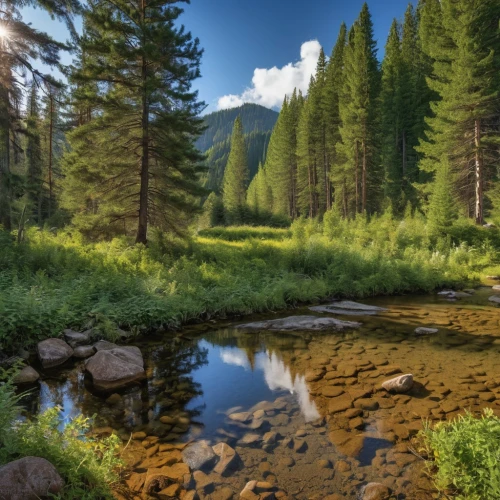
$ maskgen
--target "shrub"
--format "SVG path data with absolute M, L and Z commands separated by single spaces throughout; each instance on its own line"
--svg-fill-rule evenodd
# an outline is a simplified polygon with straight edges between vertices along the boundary
M 431 460 L 429 465 L 433 474 L 436 486 L 440 491 L 454 489 L 459 500 L 479 500 L 500 498 L 500 469 L 498 465 L 500 461 L 500 418 L 496 417 L 491 409 L 485 409 L 482 418 L 476 418 L 468 413 L 451 421 L 438 423 L 432 428 L 428 423 L 421 433 L 426 451 Z

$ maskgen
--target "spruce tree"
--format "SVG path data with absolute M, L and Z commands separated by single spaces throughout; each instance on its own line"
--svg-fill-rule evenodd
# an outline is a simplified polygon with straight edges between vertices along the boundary
M 105 228 L 112 226 L 128 231 L 129 225 L 134 224 L 137 243 L 146 243 L 148 224 L 168 230 L 179 231 L 185 226 L 198 205 L 196 198 L 204 192 L 197 183 L 202 158 L 193 143 L 203 129 L 203 122 L 199 115 L 205 105 L 197 100 L 197 92 L 191 90 L 193 81 L 200 76 L 199 67 L 202 53 L 197 40 L 178 23 L 182 10 L 175 0 L 129 2 L 124 0 L 89 1 L 84 17 L 87 30 L 81 41 L 81 57 L 87 58 L 71 76 L 75 85 L 97 84 L 99 108 L 93 119 L 77 128 L 71 135 L 73 151 L 65 160 L 67 176 L 77 181 L 80 177 L 87 190 L 81 193 L 79 211 L 93 217 Z M 87 205 L 90 196 L 96 201 L 91 206 Z
M 247 152 L 243 134 L 243 130 L 241 118 L 237 117 L 234 124 L 231 140 L 231 148 L 224 174 L 223 185 L 222 189 L 223 195 L 223 202 L 229 223 L 234 223 L 241 222 L 241 212 L 245 205 L 247 184 L 249 177 L 247 159 Z

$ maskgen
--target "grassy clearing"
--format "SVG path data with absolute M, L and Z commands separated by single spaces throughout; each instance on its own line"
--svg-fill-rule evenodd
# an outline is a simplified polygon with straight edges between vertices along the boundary
M 79 233 L 67 230 L 54 234 L 32 228 L 19 246 L 9 234 L 0 232 L 0 348 L 8 350 L 21 345 L 28 346 L 43 338 L 59 334 L 65 327 L 84 328 L 92 326 L 105 336 L 119 326 L 141 332 L 161 327 L 174 327 L 196 319 L 277 309 L 332 296 L 358 298 L 382 294 L 431 291 L 442 286 L 463 286 L 480 279 L 480 275 L 500 272 L 500 236 L 498 230 L 485 230 L 460 221 L 444 236 L 436 236 L 422 219 L 417 217 L 398 221 L 385 216 L 368 221 L 362 217 L 352 221 L 343 221 L 331 215 L 322 222 L 297 220 L 289 230 L 245 227 L 213 228 L 187 241 L 172 240 L 159 233 L 153 235 L 148 249 L 123 238 L 94 243 L 85 242 Z

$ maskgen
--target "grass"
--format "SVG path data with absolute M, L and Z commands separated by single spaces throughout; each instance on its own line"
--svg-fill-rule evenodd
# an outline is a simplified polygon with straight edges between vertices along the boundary
M 429 469 L 434 478 L 437 489 L 453 495 L 458 500 L 479 500 L 500 498 L 500 470 L 498 466 L 500 459 L 500 418 L 496 417 L 491 409 L 485 409 L 482 418 L 475 418 L 469 413 L 464 416 L 459 416 L 452 421 L 439 423 L 432 427 L 428 425 L 421 433 L 424 442 L 425 450 L 430 458 Z
M 65 485 L 60 497 L 66 500 L 92 500 L 113 498 L 111 488 L 119 479 L 119 471 L 123 464 L 118 457 L 118 451 L 121 440 L 115 435 L 97 441 L 84 436 L 90 428 L 90 420 L 81 416 L 75 418 L 65 426 L 63 431 L 59 430 L 60 423 L 59 408 L 51 408 L 32 420 L 18 421 L 21 410 L 19 403 L 23 396 L 16 394 L 12 381 L 14 374 L 2 372 L 0 387 L 0 465 L 28 456 L 44 457 L 53 465 L 64 480 Z
M 367 221 L 363 216 L 353 221 L 344 221 L 329 214 L 324 222 L 297 220 L 289 230 L 251 227 L 215 228 L 203 231 L 188 241 L 170 239 L 159 233 L 154 234 L 148 247 L 133 244 L 125 237 L 106 242 L 86 242 L 79 233 L 69 230 L 54 233 L 33 228 L 27 231 L 25 242 L 18 245 L 10 234 L 0 232 L 0 349 L 11 350 L 21 345 L 27 347 L 44 338 L 57 335 L 65 328 L 93 328 L 104 337 L 118 326 L 142 333 L 161 327 L 169 328 L 211 317 L 280 309 L 333 296 L 354 298 L 415 292 L 428 292 L 440 287 L 459 287 L 478 281 L 482 274 L 498 274 L 500 270 L 500 238 L 498 230 L 485 230 L 460 221 L 444 235 L 434 235 L 422 218 L 416 217 L 400 221 L 384 216 Z

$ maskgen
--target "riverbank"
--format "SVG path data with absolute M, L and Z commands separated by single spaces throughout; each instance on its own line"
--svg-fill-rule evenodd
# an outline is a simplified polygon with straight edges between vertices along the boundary
M 461 228 L 462 242 L 458 244 L 457 235 L 435 236 L 422 219 L 400 221 L 381 218 L 368 222 L 364 219 L 320 224 L 313 221 L 297 221 L 290 230 L 262 228 L 222 228 L 205 231 L 189 240 L 166 239 L 164 235 L 154 235 L 148 247 L 133 245 L 125 238 L 96 243 L 86 242 L 78 232 L 62 231 L 56 234 L 31 228 L 26 234 L 25 240 L 18 245 L 10 234 L 0 233 L 0 345 L 6 351 L 29 348 L 42 339 L 59 335 L 64 328 L 91 329 L 101 337 L 113 340 L 118 327 L 136 334 L 179 327 L 190 322 L 231 315 L 282 309 L 331 297 L 360 298 L 372 296 L 431 291 L 443 287 L 461 287 L 479 282 L 482 276 L 500 273 L 499 247 L 493 244 L 498 238 L 498 231 L 472 227 Z

